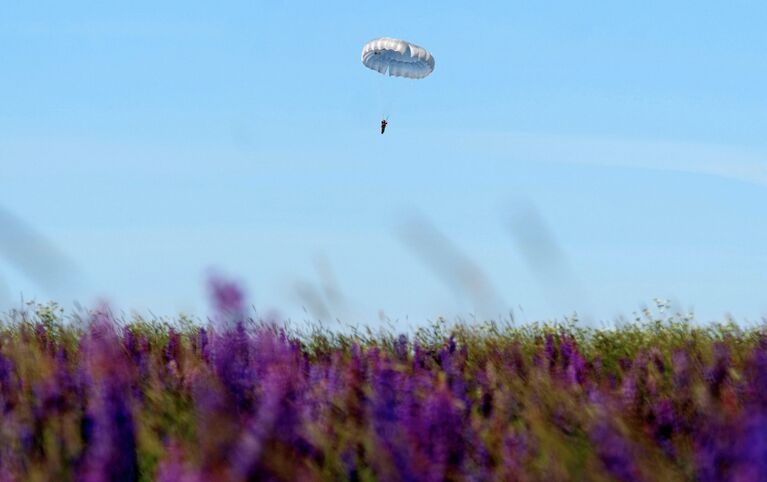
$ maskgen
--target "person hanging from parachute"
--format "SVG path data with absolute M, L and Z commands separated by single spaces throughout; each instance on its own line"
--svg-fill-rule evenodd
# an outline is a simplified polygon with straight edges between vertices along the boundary
M 435 65 L 434 59 L 430 52 L 420 46 L 398 39 L 383 37 L 368 42 L 362 49 L 362 63 L 368 68 L 384 75 L 414 79 L 423 79 L 433 72 Z M 381 122 L 381 135 L 385 132 L 388 122 L 386 117 Z

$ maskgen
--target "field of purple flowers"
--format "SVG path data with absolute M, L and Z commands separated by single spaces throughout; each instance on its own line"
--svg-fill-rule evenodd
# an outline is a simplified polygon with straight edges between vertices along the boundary
M 615 329 L 584 329 L 572 323 L 523 325 L 487 323 L 469 327 L 438 322 L 408 337 L 364 332 L 341 334 L 321 329 L 301 333 L 247 318 L 242 297 L 235 285 L 215 281 L 213 288 L 216 312 L 206 324 L 116 319 L 104 308 L 82 316 L 66 316 L 52 304 L 8 313 L 0 330 L 0 481 L 117 481 L 156 480 L 168 482 L 229 481 L 609 481 L 750 481 L 767 480 L 767 329 L 742 330 L 733 324 L 699 326 L 680 316 L 649 313 Z

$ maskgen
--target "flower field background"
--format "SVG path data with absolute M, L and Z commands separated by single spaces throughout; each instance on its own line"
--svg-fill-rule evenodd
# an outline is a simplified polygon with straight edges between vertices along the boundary
M 235 285 L 216 280 L 211 284 L 216 312 L 205 322 L 115 319 L 105 307 L 82 315 L 67 315 L 52 304 L 7 313 L 0 330 L 0 480 L 5 481 L 309 481 L 643 481 L 767 481 L 767 330 L 763 327 L 742 329 L 732 323 L 701 326 L 686 317 L 655 311 L 612 329 L 582 328 L 576 323 L 515 325 L 511 323 L 455 324 L 439 321 L 408 336 L 359 330 L 341 333 L 319 327 L 303 332 L 247 318 L 243 297 Z

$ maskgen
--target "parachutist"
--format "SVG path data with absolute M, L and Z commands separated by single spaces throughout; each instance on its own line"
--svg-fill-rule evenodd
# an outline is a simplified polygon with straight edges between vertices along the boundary
M 387 122 L 385 119 L 381 121 L 381 134 L 384 134 L 384 132 L 388 123 Z

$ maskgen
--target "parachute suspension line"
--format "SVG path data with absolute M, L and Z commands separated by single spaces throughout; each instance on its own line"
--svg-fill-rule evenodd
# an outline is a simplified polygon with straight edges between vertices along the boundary
M 378 99 L 379 114 L 382 119 L 388 119 L 392 110 L 392 99 L 393 97 L 391 79 L 389 79 L 385 76 L 378 76 L 375 80 Z
M 382 81 L 382 77 L 377 77 L 374 81 L 377 95 L 378 105 L 378 110 L 379 116 L 383 118 L 387 113 L 386 98 L 386 94 L 384 91 L 384 85 Z

